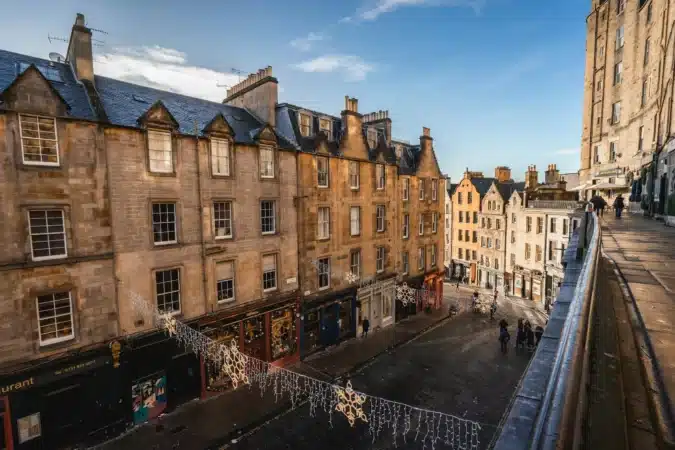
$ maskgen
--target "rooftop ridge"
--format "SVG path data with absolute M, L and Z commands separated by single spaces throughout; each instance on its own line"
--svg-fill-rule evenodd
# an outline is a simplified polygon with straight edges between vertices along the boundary
M 369 113 L 363 115 L 363 123 L 372 122 L 389 118 L 389 114 L 388 110 L 381 110 Z

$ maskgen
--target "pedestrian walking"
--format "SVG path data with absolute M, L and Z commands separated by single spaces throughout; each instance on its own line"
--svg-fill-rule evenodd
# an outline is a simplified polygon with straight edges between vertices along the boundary
M 527 346 L 528 350 L 532 351 L 534 348 L 535 339 L 534 334 L 531 323 L 527 320 L 524 325 L 525 334 L 526 336 Z
M 460 289 L 460 278 L 458 278 L 456 284 L 456 290 L 459 291 Z
M 497 305 L 496 301 L 492 303 L 490 310 L 490 319 L 493 320 L 494 318 L 494 314 L 495 314 L 497 309 Z
M 524 348 L 526 335 L 525 334 L 524 326 L 524 322 L 522 318 L 520 318 L 519 320 L 518 318 L 517 328 L 516 349 L 517 351 L 520 347 Z
M 616 218 L 620 219 L 621 217 L 622 212 L 625 207 L 624 200 L 623 196 L 620 193 L 615 199 L 613 203 L 613 208 L 614 206 Z
M 594 195 L 590 200 L 590 203 L 592 203 L 595 211 L 598 216 L 601 217 L 604 215 L 604 210 L 607 205 L 605 199 L 598 195 Z
M 363 326 L 363 337 L 365 338 L 367 337 L 370 324 L 368 319 L 366 317 L 363 321 L 362 328 Z
M 508 324 L 503 318 L 499 324 L 500 329 L 499 334 L 500 349 L 503 354 L 506 354 L 508 350 L 508 343 L 510 339 L 510 335 L 507 328 Z

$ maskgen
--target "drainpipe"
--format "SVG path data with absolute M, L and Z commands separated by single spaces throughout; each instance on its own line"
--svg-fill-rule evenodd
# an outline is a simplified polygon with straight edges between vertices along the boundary
M 199 138 L 197 122 L 194 120 L 194 127 L 196 151 L 195 151 L 197 162 L 196 160 L 198 188 L 199 206 L 199 216 L 200 220 L 199 229 L 199 233 L 201 248 L 202 272 L 204 296 L 203 295 L 204 300 L 205 312 L 208 313 L 208 284 L 206 270 L 206 252 L 204 234 L 204 221 L 202 187 L 201 167 L 200 160 L 200 155 Z

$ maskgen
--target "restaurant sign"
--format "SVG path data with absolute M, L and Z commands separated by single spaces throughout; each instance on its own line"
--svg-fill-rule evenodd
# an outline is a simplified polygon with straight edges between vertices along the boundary
M 0 382 L 0 394 L 7 394 L 20 391 L 27 390 L 34 387 L 48 384 L 51 382 L 82 372 L 106 365 L 112 361 L 108 355 L 95 358 L 60 368 L 46 371 L 29 377 L 21 378 L 11 383 Z

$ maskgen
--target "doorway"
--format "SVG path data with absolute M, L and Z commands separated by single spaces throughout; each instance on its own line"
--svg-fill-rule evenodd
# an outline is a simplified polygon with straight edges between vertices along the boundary
M 11 423 L 9 413 L 9 401 L 7 397 L 0 397 L 0 450 L 13 450 L 13 443 L 11 431 Z

